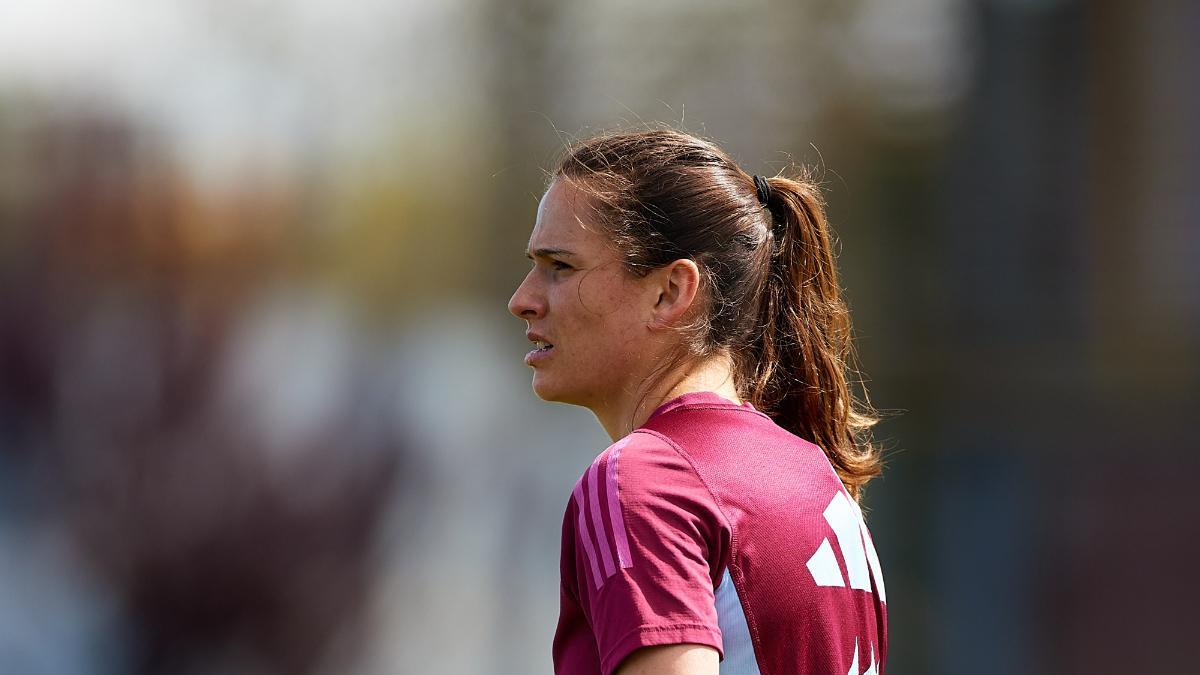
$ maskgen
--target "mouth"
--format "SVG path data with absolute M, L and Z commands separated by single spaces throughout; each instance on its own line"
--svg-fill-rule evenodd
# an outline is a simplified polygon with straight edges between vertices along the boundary
M 554 349 L 554 345 L 544 340 L 537 339 L 533 340 L 535 348 L 526 354 L 525 359 L 526 365 L 533 366 L 551 356 Z

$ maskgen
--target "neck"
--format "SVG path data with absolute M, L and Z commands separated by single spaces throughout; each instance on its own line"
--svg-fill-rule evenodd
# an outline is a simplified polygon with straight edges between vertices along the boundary
M 740 405 L 741 401 L 734 384 L 732 359 L 726 354 L 719 354 L 704 360 L 688 362 L 669 372 L 646 392 L 641 388 L 628 392 L 619 400 L 608 406 L 593 408 L 593 412 L 612 440 L 616 441 L 642 425 L 657 408 L 667 401 L 687 393 L 702 391 L 711 391 Z

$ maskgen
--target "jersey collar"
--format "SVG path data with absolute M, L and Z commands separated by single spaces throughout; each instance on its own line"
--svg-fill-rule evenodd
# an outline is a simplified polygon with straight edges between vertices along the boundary
M 711 391 L 697 391 L 686 393 L 671 399 L 658 407 L 647 419 L 648 422 L 658 416 L 679 408 L 703 405 L 707 407 L 717 407 L 735 409 L 746 409 L 758 412 L 749 401 L 739 404 Z

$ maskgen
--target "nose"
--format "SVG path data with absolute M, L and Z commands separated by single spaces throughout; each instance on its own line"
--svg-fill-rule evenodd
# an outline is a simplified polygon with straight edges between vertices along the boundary
M 518 318 L 529 320 L 540 318 L 545 315 L 545 302 L 536 288 L 533 279 L 534 270 L 530 270 L 509 300 L 508 311 Z

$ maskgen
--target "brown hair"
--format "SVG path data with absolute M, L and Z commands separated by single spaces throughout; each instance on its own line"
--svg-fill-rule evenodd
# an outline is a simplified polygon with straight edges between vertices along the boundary
M 879 451 L 869 438 L 869 429 L 879 420 L 867 402 L 855 400 L 848 381 L 853 357 L 849 311 L 841 296 L 830 233 L 819 188 L 808 176 L 767 178 L 769 199 L 765 207 L 759 200 L 754 180 L 713 143 L 669 128 L 646 131 L 605 133 L 570 146 L 550 176 L 568 180 L 588 197 L 597 222 L 608 231 L 629 272 L 641 276 L 683 257 L 695 261 L 701 270 L 705 304 L 697 320 L 680 328 L 685 351 L 655 372 L 663 372 L 683 359 L 726 352 L 733 358 L 735 385 L 739 394 L 785 429 L 822 447 L 851 496 L 858 500 L 862 486 L 882 471 Z

